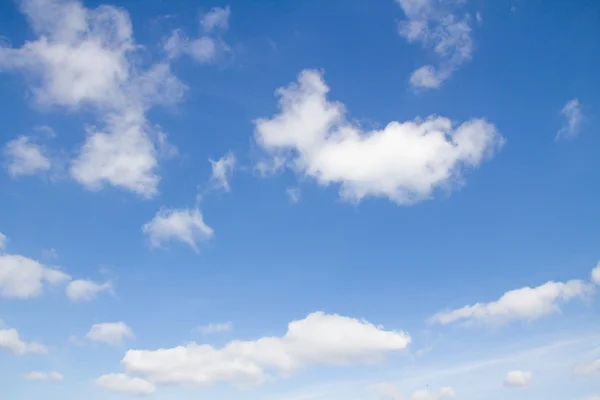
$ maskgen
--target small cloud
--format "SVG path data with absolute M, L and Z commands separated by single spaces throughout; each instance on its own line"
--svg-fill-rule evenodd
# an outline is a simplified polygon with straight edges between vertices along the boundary
M 53 248 L 48 248 L 50 249 L 46 249 L 42 250 L 42 254 L 44 258 L 49 259 L 57 259 L 58 257 L 57 251 Z
M 42 125 L 34 127 L 34 132 L 38 134 L 39 136 L 44 137 L 49 139 L 53 139 L 57 136 L 53 128 L 49 126 L 45 125 Z
M 483 24 L 483 18 L 481 13 L 479 12 L 476 13 L 476 18 L 478 26 L 482 26 Z
M 227 322 L 225 323 L 211 323 L 207 325 L 198 327 L 195 330 L 204 334 L 207 334 L 222 333 L 231 331 L 233 326 L 232 322 Z
M 564 120 L 562 127 L 558 132 L 555 139 L 557 140 L 566 139 L 571 139 L 575 137 L 579 134 L 584 117 L 579 100 L 575 98 L 569 101 L 563 108 L 560 113 Z
M 507 387 L 526 387 L 530 385 L 532 380 L 532 373 L 518 370 L 514 370 L 507 373 L 507 375 L 504 381 L 504 385 Z
M 0 329 L 0 349 L 4 348 L 10 350 L 14 355 L 37 354 L 44 354 L 48 353 L 47 347 L 39 343 L 33 342 L 26 342 L 21 339 L 17 330 L 13 328 L 14 329 Z
M 94 324 L 91 329 L 86 335 L 85 338 L 91 341 L 100 342 L 112 345 L 120 345 L 124 339 L 130 338 L 134 338 L 134 334 L 129 326 L 122 322 L 117 322 L 113 323 L 108 323 Z
M 156 389 L 154 384 L 140 378 L 133 378 L 123 374 L 107 374 L 109 375 L 104 375 L 95 380 L 95 385 L 105 390 L 116 393 L 138 396 L 147 396 L 153 394 Z
M 90 301 L 94 299 L 99 293 L 106 292 L 111 292 L 113 289 L 112 282 L 107 282 L 102 284 L 96 283 L 90 280 L 74 280 L 68 284 L 66 289 L 66 293 L 70 300 L 75 302 L 80 301 Z
M 200 24 L 206 34 L 194 38 L 190 38 L 180 29 L 174 30 L 171 34 L 165 41 L 163 47 L 169 58 L 173 59 L 183 55 L 187 55 L 193 58 L 197 62 L 201 64 L 215 63 L 220 55 L 231 52 L 229 45 L 217 34 L 211 34 L 218 29 L 224 32 L 228 30 L 231 11 L 229 7 L 221 8 L 216 7 L 209 12 L 200 17 Z
M 25 375 L 25 379 L 26 379 L 30 381 L 61 381 L 64 379 L 63 375 L 57 372 L 45 372 L 33 371 Z
M 8 240 L 6 236 L 0 232 L 0 252 L 2 252 L 5 250 L 6 246 L 6 244 Z
M 212 167 L 212 174 L 210 180 L 212 187 L 225 190 L 226 192 L 230 192 L 231 188 L 230 187 L 229 180 L 232 175 L 236 165 L 236 156 L 230 152 L 216 161 L 209 159 Z
M 207 33 L 217 28 L 220 29 L 225 30 L 229 29 L 229 19 L 231 14 L 231 10 L 229 6 L 225 7 L 226 8 L 215 7 L 209 12 L 201 16 L 200 22 L 203 28 Z
M 288 188 L 286 191 L 288 196 L 291 203 L 295 204 L 299 202 L 301 193 L 299 188 Z
M 43 148 L 34 142 L 27 136 L 19 136 L 19 137 L 7 143 L 4 148 L 3 153 L 7 161 L 7 172 L 14 178 L 45 172 L 51 169 L 51 160 L 46 156 Z
M 596 266 L 592 271 L 592 282 L 600 286 L 600 262 L 598 262 Z
M 153 247 L 161 247 L 165 242 L 172 241 L 179 241 L 186 244 L 196 251 L 198 250 L 198 241 L 205 239 L 210 239 L 213 235 L 213 229 L 205 224 L 202 214 L 198 208 L 192 209 L 165 209 L 160 210 L 151 221 L 147 223 L 142 227 L 142 231 L 148 236 Z

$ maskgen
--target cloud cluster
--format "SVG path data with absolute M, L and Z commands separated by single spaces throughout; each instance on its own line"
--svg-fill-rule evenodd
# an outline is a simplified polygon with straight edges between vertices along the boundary
M 60 267 L 47 266 L 33 259 L 20 255 L 3 253 L 6 237 L 0 233 L 0 297 L 22 299 L 34 298 L 40 296 L 46 286 L 55 287 L 68 282 L 66 293 L 71 301 L 89 301 L 95 298 L 100 292 L 113 290 L 110 282 L 100 284 L 87 280 L 72 280 L 71 276 L 62 271 Z
M 259 146 L 267 152 L 272 164 L 289 167 L 298 173 L 313 178 L 321 185 L 340 184 L 340 196 L 345 200 L 357 202 L 366 197 L 385 197 L 399 204 L 415 203 L 431 197 L 436 189 L 451 187 L 460 183 L 464 171 L 478 166 L 502 146 L 503 139 L 494 126 L 483 119 L 473 119 L 455 127 L 447 118 L 432 116 L 426 119 L 403 122 L 390 122 L 383 130 L 365 131 L 347 119 L 344 104 L 327 100 L 328 89 L 319 71 L 305 70 L 298 76 L 298 82 L 277 90 L 280 112 L 271 118 L 255 120 L 255 139 Z
M 209 12 L 201 16 L 199 22 L 204 34 L 196 38 L 190 38 L 180 29 L 174 30 L 164 43 L 164 50 L 167 54 L 169 58 L 173 59 L 183 55 L 188 55 L 197 62 L 201 64 L 206 64 L 215 62 L 220 55 L 229 52 L 230 48 L 220 36 L 220 33 L 226 32 L 229 28 L 229 20 L 231 13 L 230 6 L 223 8 L 215 7 Z
M 96 113 L 100 126 L 90 125 L 86 127 L 87 137 L 70 168 L 70 175 L 88 189 L 97 190 L 107 184 L 132 191 L 144 197 L 156 195 L 159 180 L 158 159 L 166 146 L 165 134 L 149 123 L 146 116 L 147 110 L 156 105 L 174 103 L 182 97 L 186 87 L 171 72 L 168 64 L 141 65 L 139 54 L 140 47 L 133 38 L 131 22 L 127 13 L 119 8 L 103 5 L 93 9 L 86 8 L 77 0 L 20 0 L 20 8 L 27 17 L 36 38 L 19 48 L 0 45 L 0 70 L 24 71 L 32 85 L 32 92 L 37 103 L 44 106 L 60 106 L 71 110 L 90 109 Z M 45 168 L 46 164 L 38 157 L 37 168 Z
M 48 267 L 32 259 L 20 255 L 0 254 L 0 297 L 25 299 L 39 296 L 43 291 L 45 285 L 55 286 L 69 281 L 72 277 L 55 267 Z
M 271 371 L 287 374 L 307 365 L 316 364 L 343 365 L 359 363 L 372 363 L 381 361 L 386 354 L 404 350 L 410 343 L 410 336 L 403 332 L 385 330 L 368 322 L 332 314 L 319 312 L 308 315 L 305 319 L 290 322 L 286 334 L 280 337 L 264 337 L 254 341 L 232 341 L 222 348 L 218 348 L 205 344 L 190 343 L 180 347 L 155 350 L 129 350 L 121 361 L 129 376 L 137 376 L 155 384 L 161 384 L 191 386 L 207 386 L 221 382 L 229 382 L 243 386 L 263 383 Z
M 454 71 L 464 63 L 471 59 L 473 50 L 472 29 L 470 25 L 470 18 L 468 14 L 461 18 L 455 15 L 452 10 L 463 6 L 466 0 L 397 0 L 407 19 L 400 22 L 398 29 L 399 34 L 410 43 L 416 42 L 433 51 L 439 59 L 439 66 L 425 65 L 413 72 L 410 78 L 410 82 L 414 87 L 431 89 L 440 87 L 442 83 L 450 77 Z

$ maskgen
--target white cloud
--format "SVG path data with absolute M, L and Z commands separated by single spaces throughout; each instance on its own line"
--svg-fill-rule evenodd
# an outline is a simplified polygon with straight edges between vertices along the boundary
M 215 7 L 208 13 L 201 16 L 200 22 L 205 34 L 196 38 L 189 38 L 183 31 L 179 29 L 174 30 L 164 43 L 164 49 L 169 58 L 173 59 L 185 54 L 191 57 L 197 62 L 201 64 L 215 63 L 220 54 L 231 51 L 229 47 L 219 36 L 209 34 L 218 29 L 222 31 L 227 31 L 229 27 L 229 19 L 231 12 L 230 7 L 222 8 Z
M 444 81 L 450 77 L 455 70 L 467 61 L 471 59 L 473 50 L 472 30 L 470 24 L 470 18 L 468 14 L 461 19 L 451 12 L 451 9 L 460 7 L 466 1 L 460 0 L 441 1 L 437 0 L 396 0 L 405 13 L 406 20 L 400 22 L 398 32 L 403 37 L 410 43 L 417 42 L 426 48 L 431 49 L 439 59 L 439 66 L 426 65 L 417 69 L 411 76 L 410 81 L 413 86 L 423 88 L 438 88 Z
M 526 287 L 506 292 L 499 300 L 487 303 L 478 303 L 458 309 L 438 313 L 432 317 L 432 322 L 443 324 L 448 324 L 463 320 L 468 321 L 481 321 L 487 323 L 505 323 L 516 320 L 533 320 L 560 311 L 559 304 L 577 298 L 582 298 L 591 293 L 593 289 L 590 284 L 580 280 L 571 280 L 567 282 L 549 282 L 534 288 Z
M 216 161 L 209 159 L 212 167 L 211 183 L 213 187 L 227 191 L 225 192 L 230 192 L 230 188 L 229 181 L 232 175 L 236 165 L 236 156 L 230 152 Z
M 9 174 L 13 177 L 28 175 L 33 175 L 41 172 L 48 171 L 51 167 L 51 162 L 44 154 L 43 149 L 38 145 L 32 142 L 29 137 L 21 136 L 5 144 L 3 154 L 8 160 L 7 169 Z
M 219 47 L 219 42 L 215 39 L 208 36 L 204 36 L 194 39 L 189 38 L 182 30 L 174 30 L 164 43 L 164 50 L 171 59 L 176 58 L 184 54 L 191 56 L 195 61 L 201 64 L 211 63 L 215 61 Z
M 575 367 L 574 374 L 578 376 L 590 376 L 595 375 L 595 374 L 600 372 L 600 358 L 588 364 L 582 364 Z
M 8 240 L 6 236 L 0 232 L 0 252 L 2 252 L 5 250 L 7 241 Z
M 139 396 L 145 396 L 153 394 L 157 388 L 151 383 L 139 378 L 133 378 L 123 374 L 107 374 L 109 375 L 104 375 L 95 380 L 95 385 L 105 390 L 117 393 Z
M 595 284 L 600 286 L 600 261 L 592 271 L 592 280 Z
M 382 361 L 386 353 L 402 351 L 409 345 L 411 339 L 405 332 L 387 331 L 368 322 L 350 318 L 318 312 L 309 315 L 304 319 L 291 322 L 285 335 L 281 337 L 266 337 L 253 341 L 232 341 L 221 349 L 205 344 L 190 343 L 180 347 L 154 350 L 129 350 L 123 359 L 122 364 L 130 374 L 143 377 L 156 384 L 166 384 L 200 386 L 206 386 L 222 382 L 230 382 L 240 385 L 259 384 L 265 380 L 269 371 L 284 373 L 290 373 L 303 366 L 314 364 L 345 365 L 357 363 L 370 363 Z
M 161 147 L 165 143 L 164 134 L 152 128 L 146 119 L 146 111 L 154 105 L 174 103 L 181 98 L 185 89 L 184 85 L 172 75 L 167 64 L 157 64 L 143 69 L 137 52 L 141 47 L 134 42 L 131 22 L 127 13 L 119 8 L 104 5 L 88 10 L 77 0 L 20 0 L 21 9 L 28 19 L 38 39 L 26 42 L 21 48 L 0 46 L 0 69 L 25 71 L 34 83 L 32 90 L 36 101 L 45 106 L 59 106 L 71 109 L 90 109 L 95 111 L 103 128 L 87 127 L 87 137 L 70 170 L 72 177 L 89 189 L 96 190 L 107 184 L 135 192 L 144 197 L 150 197 L 157 193 L 159 178 L 157 170 Z
M 202 214 L 199 209 L 161 209 L 150 222 L 146 223 L 141 230 L 149 237 L 151 245 L 156 247 L 160 247 L 166 242 L 175 240 L 180 241 L 188 245 L 196 251 L 199 240 L 211 238 L 213 235 L 213 230 L 204 222 Z
M 518 370 L 514 370 L 507 373 L 504 381 L 504 385 L 508 387 L 526 387 L 530 385 L 532 380 L 532 373 Z
M 445 387 L 438 391 L 418 390 L 414 392 L 410 398 L 412 400 L 438 400 L 454 398 L 455 396 L 455 392 L 453 388 L 449 387 Z M 398 388 L 394 385 L 390 383 L 379 383 L 372 387 L 379 395 L 382 399 L 397 400 L 403 399 L 404 397 L 400 395 Z
M 477 167 L 503 144 L 503 139 L 493 125 L 481 119 L 472 119 L 455 128 L 449 119 L 435 116 L 422 120 L 389 123 L 384 129 L 366 132 L 347 119 L 344 104 L 329 101 L 326 96 L 329 90 L 320 73 L 313 70 L 305 70 L 299 75 L 298 82 L 287 87 L 278 89 L 280 112 L 270 119 L 259 119 L 255 121 L 255 139 L 258 144 L 272 159 L 280 161 L 300 174 L 314 178 L 320 185 L 341 184 L 340 195 L 345 200 L 357 202 L 366 197 L 386 197 L 399 204 L 410 204 L 430 198 L 436 189 L 451 187 L 461 182 L 463 171 Z
M 213 323 L 203 326 L 201 326 L 197 328 L 198 331 L 204 334 L 208 334 L 228 332 L 232 330 L 233 325 L 230 321 L 225 323 Z
M 573 138 L 578 135 L 584 118 L 583 114 L 579 100 L 575 98 L 571 100 L 565 105 L 561 111 L 561 116 L 565 119 L 563 125 L 556 135 L 556 140 L 565 139 L 569 139 Z
M 26 342 L 22 341 L 18 332 L 16 329 L 0 329 L 0 349 L 4 348 L 10 350 L 13 354 L 17 355 L 32 354 L 45 354 L 48 352 L 47 348 L 43 345 L 38 343 L 32 342 Z
M 86 339 L 93 341 L 105 343 L 111 345 L 120 345 L 123 341 L 125 339 L 134 337 L 132 329 L 122 322 L 117 322 L 115 323 L 106 323 L 94 324 L 91 329 L 86 335 Z
M 600 395 L 596 395 L 598 396 L 592 396 L 587 398 L 586 400 L 600 400 Z
M 25 379 L 32 381 L 61 381 L 64 379 L 63 375 L 57 372 L 47 372 L 33 371 L 25 375 Z
M 45 284 L 56 285 L 63 283 L 70 280 L 70 276 L 54 267 L 47 267 L 34 260 L 20 255 L 0 254 L 0 297 L 25 299 L 39 296 L 42 292 Z
M 286 192 L 288 196 L 291 203 L 295 204 L 299 202 L 300 200 L 300 198 L 301 192 L 299 188 L 287 188 Z
M 108 282 L 101 284 L 88 280 L 74 280 L 68 284 L 66 289 L 66 293 L 70 300 L 75 301 L 90 301 L 94 299 L 99 293 L 107 291 L 109 292 L 112 291 L 112 284 Z
M 212 8 L 211 11 L 205 14 L 201 18 L 201 25 L 205 31 L 209 32 L 216 28 L 228 30 L 229 26 L 229 19 L 231 14 L 231 10 L 229 6 L 224 8 L 216 7 Z

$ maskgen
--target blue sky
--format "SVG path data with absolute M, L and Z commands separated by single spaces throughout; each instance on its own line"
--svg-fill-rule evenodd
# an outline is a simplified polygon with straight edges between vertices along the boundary
M 598 242 L 600 235 L 598 136 L 600 4 L 589 2 L 500 0 L 158 1 L 5 0 L 0 6 L 0 105 L 2 109 L 0 199 L 0 399 L 63 398 L 114 399 L 142 396 L 163 400 L 214 399 L 333 400 L 551 399 L 598 400 L 600 369 Z

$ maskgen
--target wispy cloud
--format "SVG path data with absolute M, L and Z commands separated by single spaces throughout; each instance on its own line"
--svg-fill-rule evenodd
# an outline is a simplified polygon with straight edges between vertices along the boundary
M 556 136 L 556 140 L 571 139 L 575 138 L 579 134 L 584 117 L 581 105 L 578 99 L 576 98 L 569 101 L 562 109 L 560 113 L 564 120 L 563 124 Z

